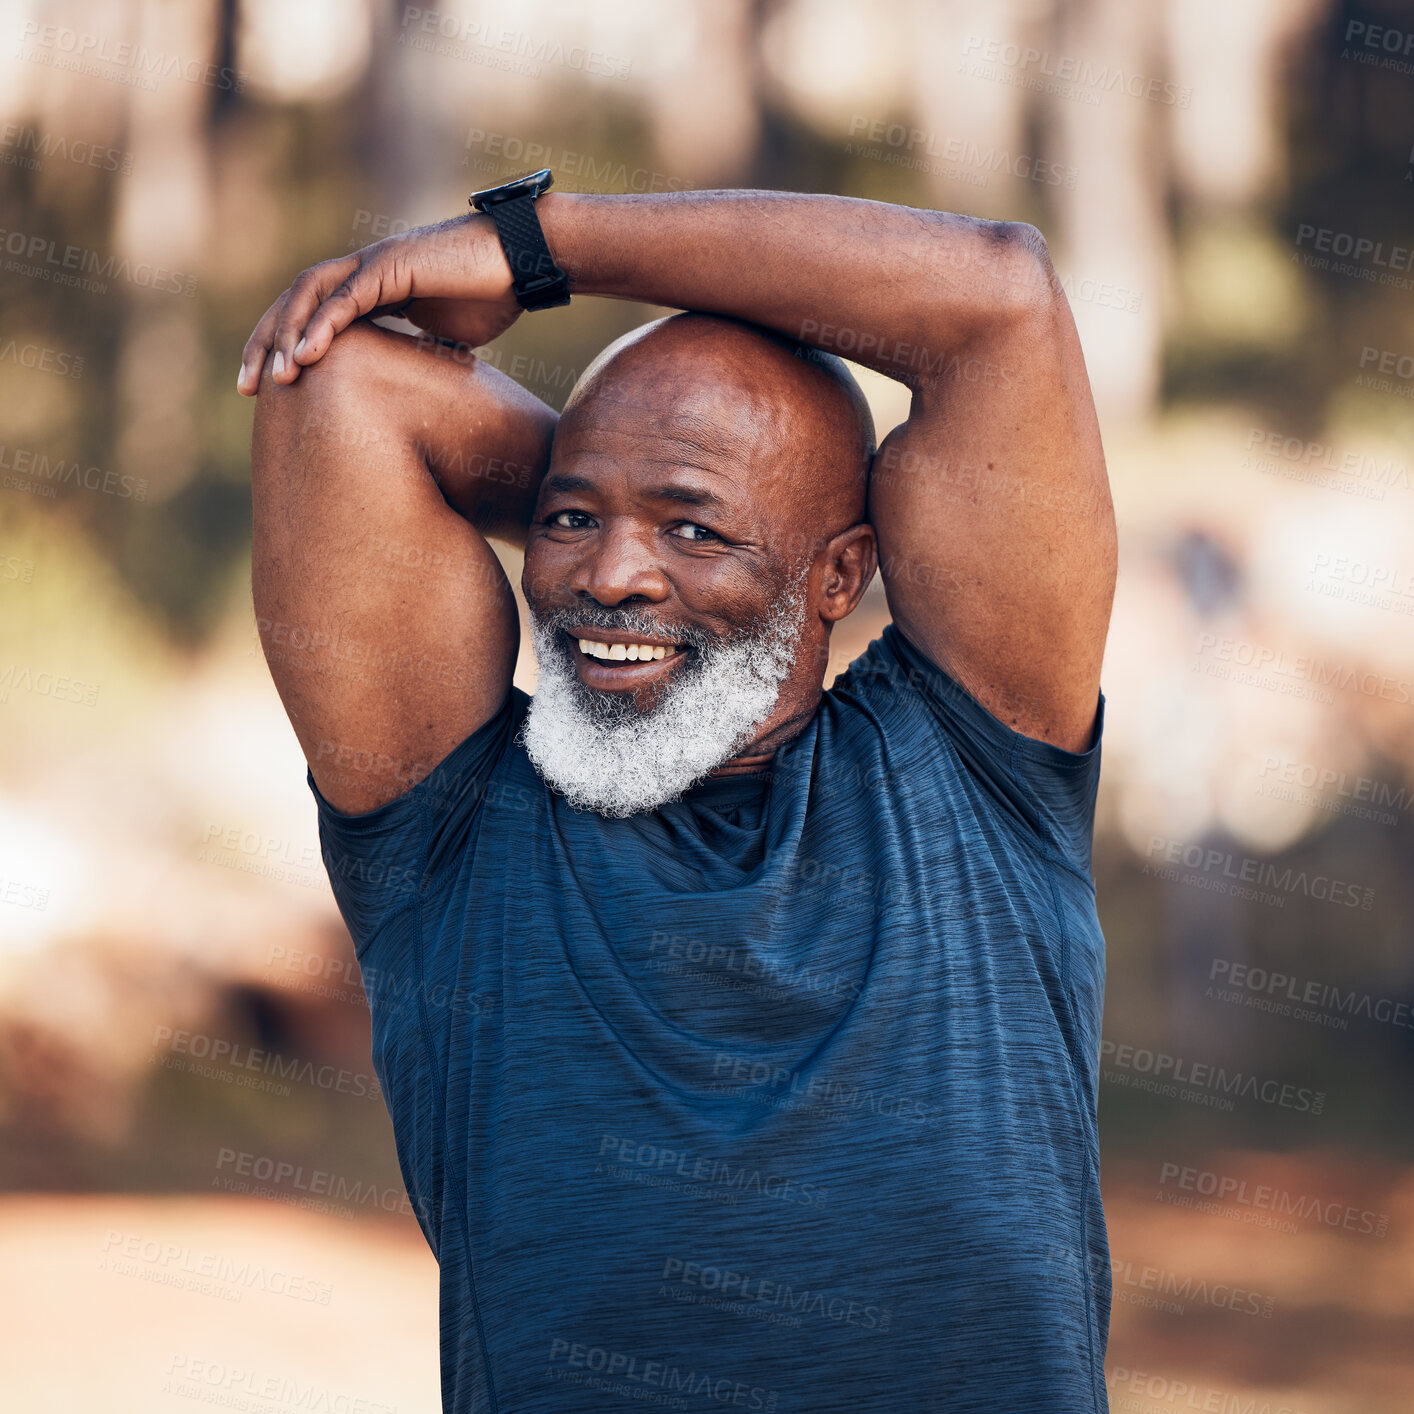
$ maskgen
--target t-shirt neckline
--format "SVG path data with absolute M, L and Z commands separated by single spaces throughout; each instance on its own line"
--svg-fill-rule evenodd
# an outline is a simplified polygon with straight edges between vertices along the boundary
M 774 757 L 772 761 L 753 771 L 705 778 L 688 789 L 680 799 L 688 803 L 721 809 L 758 799 L 765 794 L 773 773 Z

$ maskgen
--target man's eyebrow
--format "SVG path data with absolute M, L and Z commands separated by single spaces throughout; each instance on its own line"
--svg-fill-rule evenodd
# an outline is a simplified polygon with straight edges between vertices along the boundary
M 543 483 L 544 488 L 548 493 L 593 492 L 596 488 L 588 478 L 567 473 L 561 472 L 547 475 Z
M 707 506 L 715 509 L 724 510 L 730 509 L 729 503 L 722 497 L 707 489 L 679 484 L 665 484 L 660 486 L 644 488 L 643 494 L 653 499 L 666 500 L 697 506 Z
M 724 511 L 731 509 L 729 502 L 709 489 L 677 483 L 666 483 L 643 488 L 640 493 L 651 499 L 664 500 L 695 506 L 705 506 Z M 594 493 L 598 488 L 589 478 L 566 472 L 558 472 L 545 476 L 544 487 L 548 494 L 583 492 Z

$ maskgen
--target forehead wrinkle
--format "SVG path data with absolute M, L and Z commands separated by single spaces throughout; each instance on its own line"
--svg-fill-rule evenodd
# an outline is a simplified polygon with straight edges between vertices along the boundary
M 567 450 L 556 461 L 556 467 L 572 468 L 581 473 L 593 473 L 603 466 L 610 474 L 622 470 L 637 479 L 647 476 L 657 476 L 677 470 L 688 470 L 724 482 L 733 489 L 745 489 L 745 483 L 733 474 L 729 467 L 657 450 L 634 451 L 631 455 L 620 454 L 611 449 L 590 446 Z M 554 490 L 555 476 L 547 475 L 547 484 Z
M 633 441 L 646 441 L 654 447 L 681 447 L 703 459 L 703 470 L 717 470 L 709 463 L 734 460 L 737 450 L 722 442 L 691 436 L 679 436 L 648 428 L 622 428 L 592 425 L 580 432 L 580 440 L 592 443 L 598 439 L 622 438 Z M 675 457 L 664 457 L 663 460 L 683 460 L 685 464 L 702 464 Z
M 778 450 L 796 411 L 787 399 L 779 391 L 753 386 L 733 370 L 729 376 L 713 379 L 710 374 L 721 371 L 709 367 L 683 379 L 674 368 L 658 366 L 650 370 L 625 369 L 613 383 L 599 388 L 574 411 L 582 415 L 589 411 L 588 425 L 596 428 L 603 425 L 591 414 L 596 403 L 616 411 L 631 410 L 636 425 L 611 429 L 631 435 L 677 441 L 711 457 L 741 459 Z

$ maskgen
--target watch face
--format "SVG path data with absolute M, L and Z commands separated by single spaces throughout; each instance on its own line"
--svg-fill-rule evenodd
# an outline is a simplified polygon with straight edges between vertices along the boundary
M 475 208 L 482 211 L 493 205 L 527 196 L 539 196 L 553 184 L 553 175 L 550 169 L 546 168 L 522 178 L 513 180 L 502 185 L 475 193 L 470 199 L 470 204 Z

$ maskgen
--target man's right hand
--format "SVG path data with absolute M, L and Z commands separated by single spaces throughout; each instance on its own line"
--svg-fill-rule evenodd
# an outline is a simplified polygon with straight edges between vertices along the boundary
M 392 236 L 351 254 L 305 269 L 260 319 L 245 347 L 237 387 L 243 395 L 255 397 L 266 360 L 273 354 L 272 379 L 278 384 L 294 383 L 302 369 L 320 360 L 338 333 L 362 316 L 397 312 L 437 337 L 477 347 L 490 342 L 511 326 L 522 311 L 513 293 L 511 272 L 492 221 L 479 212 Z

